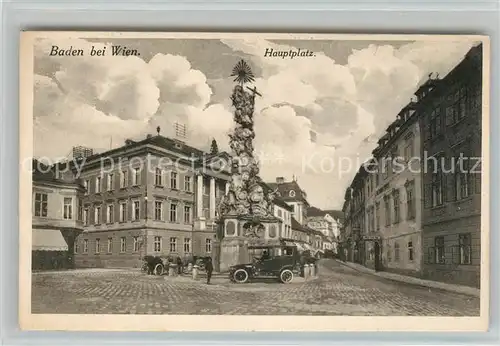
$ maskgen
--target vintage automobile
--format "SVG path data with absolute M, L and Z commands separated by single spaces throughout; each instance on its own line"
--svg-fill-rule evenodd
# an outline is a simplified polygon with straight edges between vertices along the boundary
M 266 245 L 264 246 L 249 246 L 248 249 L 250 252 L 260 256 L 254 257 L 253 263 L 234 265 L 229 268 L 229 277 L 232 282 L 237 283 L 246 283 L 252 280 L 267 278 L 275 278 L 284 283 L 289 283 L 293 281 L 294 276 L 300 274 L 300 257 L 296 245 Z

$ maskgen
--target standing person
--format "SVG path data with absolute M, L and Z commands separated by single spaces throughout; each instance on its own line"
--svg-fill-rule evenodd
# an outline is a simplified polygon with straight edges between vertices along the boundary
M 176 261 L 177 265 L 178 275 L 182 275 L 183 269 L 183 264 L 182 259 L 178 256 Z
M 205 268 L 207 275 L 207 284 L 210 284 L 210 282 L 213 270 L 212 258 L 210 257 L 208 257 L 205 264 Z

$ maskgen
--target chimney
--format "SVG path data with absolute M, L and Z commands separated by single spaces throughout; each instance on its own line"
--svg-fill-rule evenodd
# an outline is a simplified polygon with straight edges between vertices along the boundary
M 147 137 L 145 138 L 149 139 L 153 137 L 152 134 L 147 134 Z
M 283 184 L 285 182 L 284 177 L 277 177 L 276 179 L 276 183 L 279 184 Z

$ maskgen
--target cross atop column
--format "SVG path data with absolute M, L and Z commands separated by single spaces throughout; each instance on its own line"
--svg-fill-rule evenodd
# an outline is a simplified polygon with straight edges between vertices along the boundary
M 254 95 L 258 95 L 262 97 L 262 95 L 258 92 L 256 87 L 255 86 L 252 88 L 251 88 L 247 86 L 247 89 L 251 91 L 252 92 L 254 97 L 256 96 Z

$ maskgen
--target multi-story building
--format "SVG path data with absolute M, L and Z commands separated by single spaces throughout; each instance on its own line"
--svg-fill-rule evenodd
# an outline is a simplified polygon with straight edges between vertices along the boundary
M 274 216 L 278 217 L 282 221 L 280 225 L 280 231 L 279 233 L 281 238 L 288 239 L 292 239 L 292 217 L 293 207 L 284 202 L 281 198 L 277 197 L 277 198 L 273 199 Z
M 341 256 L 348 261 L 358 261 L 370 267 L 437 280 L 479 286 L 480 264 L 480 220 L 481 178 L 480 169 L 481 147 L 481 127 L 482 45 L 471 49 L 460 64 L 441 80 L 429 78 L 415 93 L 417 98 L 402 109 L 395 120 L 380 139 L 371 159 L 362 166 L 346 191 L 343 209 L 345 220 L 340 236 Z M 362 256 L 356 255 L 361 248 Z
M 367 163 L 367 170 L 371 173 L 366 176 L 366 225 L 364 234 L 365 244 L 365 265 L 374 268 L 416 276 L 420 275 L 422 259 L 421 224 L 421 203 L 422 197 L 420 163 L 420 144 L 421 132 L 415 103 L 411 102 L 399 112 L 395 121 L 389 125 L 383 137 L 379 140 L 377 148 L 373 152 L 373 158 Z
M 33 172 L 32 205 L 32 269 L 38 270 L 43 269 L 74 268 L 74 257 L 73 250 L 76 237 L 83 231 L 81 202 L 83 193 L 83 187 L 79 181 L 70 177 L 58 176 L 51 166 L 46 165 L 34 159 L 32 165 Z
M 423 237 L 424 259 L 423 273 L 426 278 L 443 281 L 476 286 L 479 287 L 480 279 L 481 246 L 480 242 L 481 232 L 480 218 L 481 214 L 481 177 L 480 170 L 482 121 L 482 44 L 471 49 L 460 63 L 441 80 L 433 80 L 423 86 L 417 93 L 423 135 L 422 156 L 429 166 L 423 172 L 424 199 L 423 204 Z
M 266 184 L 274 191 L 278 190 L 277 191 L 277 195 L 285 202 L 293 208 L 292 216 L 302 225 L 305 223 L 307 214 L 307 209 L 309 205 L 306 192 L 302 190 L 295 179 L 289 182 L 285 182 L 284 177 L 277 177 L 275 182 Z
M 72 171 L 84 181 L 85 191 L 83 198 L 83 219 L 85 231 L 79 236 L 75 245 L 75 257 L 77 265 L 83 267 L 139 267 L 144 255 L 171 256 L 184 258 L 192 256 L 211 255 L 216 237 L 216 230 L 214 226 L 218 201 L 226 192 L 229 179 L 229 168 L 222 154 L 211 156 L 178 140 L 170 139 L 160 135 L 154 136 L 148 135 L 146 139 L 139 141 L 126 140 L 125 146 L 73 162 Z
M 341 211 L 333 210 L 321 210 L 315 207 L 309 207 L 307 211 L 307 216 L 306 223 L 308 227 L 320 231 L 323 235 L 323 250 L 330 250 L 334 252 L 332 253 L 337 253 L 337 245 L 339 233 L 339 227 L 340 223 L 343 218 L 343 214 Z

